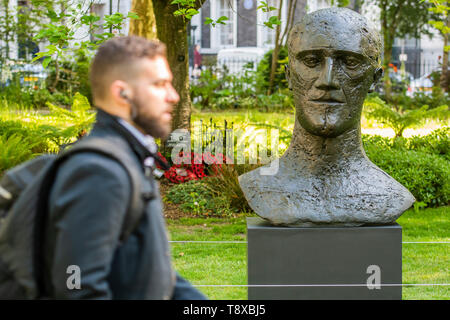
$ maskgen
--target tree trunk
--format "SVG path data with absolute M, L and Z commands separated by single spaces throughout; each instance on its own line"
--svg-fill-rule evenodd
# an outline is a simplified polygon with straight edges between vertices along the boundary
M 6 50 L 5 59 L 6 61 L 9 60 L 10 49 L 9 46 L 9 34 L 10 30 L 9 23 L 10 19 L 9 8 L 9 1 L 7 0 L 3 0 L 4 10 L 5 8 L 4 23 L 5 23 L 4 28 L 4 38 Z
M 388 103 L 391 102 L 392 88 L 392 84 L 389 75 L 390 72 L 389 65 L 392 59 L 392 52 L 393 38 L 392 41 L 390 36 L 385 36 L 384 39 L 384 58 L 383 62 L 384 72 L 384 80 L 385 98 Z
M 393 10 L 388 6 L 390 1 L 386 0 L 381 0 L 379 6 L 381 11 L 380 16 L 383 37 L 384 47 L 384 58 L 383 62 L 384 70 L 384 78 L 385 98 L 388 103 L 391 103 L 392 87 L 389 75 L 390 71 L 389 69 L 389 65 L 392 59 L 392 50 L 394 42 L 396 32 L 398 24 L 398 16 L 402 9 L 405 3 L 400 1 Z
M 153 39 L 157 38 L 156 24 L 154 12 L 153 5 L 152 1 L 146 0 L 132 0 L 132 12 L 137 13 L 140 19 L 130 19 L 129 34 L 144 37 L 148 39 Z
M 59 59 L 58 55 L 54 61 L 55 63 L 55 78 L 50 87 L 48 88 L 51 93 L 55 93 L 57 90 L 57 86 L 60 80 L 60 71 L 58 57 Z
M 180 101 L 175 107 L 173 112 L 172 129 L 185 129 L 190 130 L 191 102 L 190 96 L 188 64 L 188 47 L 187 28 L 188 20 L 184 20 L 183 17 L 176 17 L 172 14 L 179 8 L 175 5 L 170 5 L 170 1 L 164 0 L 153 0 L 153 5 L 157 30 L 157 35 L 160 41 L 167 45 L 167 49 L 168 61 L 174 76 L 174 87 L 180 96 Z
M 290 0 L 289 3 L 288 13 L 287 17 L 287 22 L 286 27 L 284 31 L 280 41 L 280 45 L 286 46 L 287 40 L 287 36 L 292 27 L 293 23 L 293 21 L 297 5 L 298 0 Z
M 405 129 L 405 127 L 400 128 L 395 134 L 395 137 L 393 138 L 401 138 L 403 134 L 403 132 Z
M 440 85 L 444 92 L 448 92 L 448 86 L 449 88 L 448 79 L 448 64 L 449 56 L 448 51 L 444 49 L 448 44 L 448 33 L 443 33 L 444 45 L 443 55 L 442 66 L 442 70 L 440 80 Z M 446 22 L 446 26 L 450 28 L 450 20 L 448 16 L 447 15 Z
M 272 55 L 272 60 L 270 77 L 269 86 L 267 94 L 270 95 L 272 92 L 274 84 L 275 75 L 277 67 L 280 45 L 279 41 L 280 39 L 281 25 L 277 25 L 276 27 L 276 31 L 275 46 Z M 282 19 L 281 18 L 281 14 L 282 10 L 283 0 L 280 0 L 280 3 L 278 13 L 278 20 Z

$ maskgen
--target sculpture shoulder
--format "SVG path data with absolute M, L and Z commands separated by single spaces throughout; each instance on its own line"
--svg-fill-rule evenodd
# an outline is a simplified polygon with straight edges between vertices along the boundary
M 400 196 L 408 198 L 414 203 L 414 198 L 407 188 L 384 171 L 378 167 L 369 160 L 359 167 L 360 168 L 354 176 L 355 179 L 358 179 L 359 184 L 363 187 L 362 190 L 374 190 L 375 193 L 387 193 L 392 194 L 393 197 Z
M 393 221 L 412 205 L 415 200 L 411 193 L 398 182 L 368 160 L 361 163 L 356 163 L 343 170 L 337 170 L 315 175 L 309 171 L 294 170 L 281 164 L 277 173 L 272 175 L 264 175 L 261 171 L 262 167 L 247 173 L 239 177 L 239 182 L 250 207 L 261 216 L 270 220 L 280 223 L 291 224 L 297 221 L 307 221 L 315 223 L 330 223 L 334 222 L 351 224 L 352 223 L 385 223 Z

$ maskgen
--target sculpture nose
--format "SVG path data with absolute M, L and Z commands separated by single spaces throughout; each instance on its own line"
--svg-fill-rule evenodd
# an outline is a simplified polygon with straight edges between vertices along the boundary
M 316 81 L 316 86 L 318 89 L 327 90 L 338 89 L 339 85 L 334 76 L 334 62 L 332 58 L 330 57 L 325 58 L 325 63 L 323 69 L 320 74 L 319 78 Z

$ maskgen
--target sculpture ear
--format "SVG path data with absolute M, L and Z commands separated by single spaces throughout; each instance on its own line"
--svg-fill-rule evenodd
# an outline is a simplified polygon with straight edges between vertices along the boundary
M 374 76 L 374 80 L 372 84 L 369 89 L 369 92 L 373 92 L 375 91 L 375 87 L 376 85 L 382 77 L 384 72 L 382 68 L 380 67 L 375 70 Z
M 374 84 L 377 84 L 378 82 L 382 77 L 384 72 L 382 68 L 380 67 L 376 69 L 374 75 Z
M 284 65 L 286 78 L 287 79 L 289 91 L 290 89 L 292 92 L 292 88 L 290 80 L 290 69 L 288 64 L 286 64 Z

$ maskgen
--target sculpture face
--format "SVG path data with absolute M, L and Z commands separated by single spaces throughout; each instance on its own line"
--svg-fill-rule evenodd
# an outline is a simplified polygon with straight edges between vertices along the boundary
M 318 17 L 312 17 L 294 28 L 290 36 L 289 49 L 289 77 L 290 85 L 293 90 L 297 118 L 302 127 L 310 133 L 318 136 L 329 137 L 335 137 L 359 125 L 363 101 L 370 87 L 381 74 L 375 62 L 379 48 L 375 48 L 376 41 L 371 38 L 367 27 L 358 20 L 359 23 L 352 23 L 340 15 L 333 15 L 333 10 L 328 13 Z

